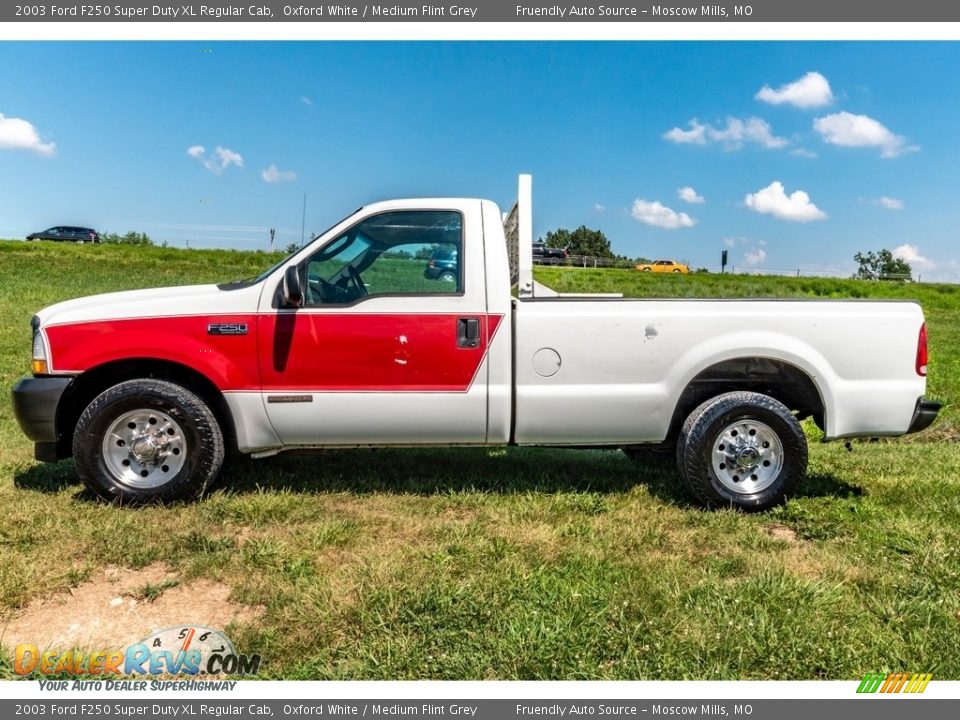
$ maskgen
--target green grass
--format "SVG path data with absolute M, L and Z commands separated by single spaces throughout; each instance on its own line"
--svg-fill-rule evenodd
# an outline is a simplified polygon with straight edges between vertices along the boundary
M 229 585 L 234 600 L 263 608 L 259 621 L 229 629 L 240 651 L 261 653 L 266 677 L 293 679 L 357 678 L 536 679 L 855 679 L 870 671 L 927 671 L 939 679 L 960 677 L 960 446 L 941 431 L 925 442 L 894 441 L 852 446 L 812 443 L 809 480 L 786 506 L 763 516 L 701 511 L 689 504 L 669 463 L 635 465 L 617 452 L 517 449 L 332 451 L 316 456 L 231 461 L 217 490 L 197 504 L 135 510 L 98 504 L 80 485 L 69 461 L 52 466 L 36 464 L 5 399 L 0 404 L 0 504 L 7 518 L 0 528 L 0 612 L 10 617 L 32 598 L 76 586 L 107 565 L 138 567 L 167 561 L 184 587 L 200 577 Z M 223 280 L 255 274 L 273 260 L 243 253 L 0 242 L 0 379 L 8 386 L 29 367 L 29 317 L 42 305 L 83 294 L 150 285 Z M 934 355 L 930 386 L 941 399 L 956 398 L 960 336 L 954 287 L 754 278 L 641 278 L 630 272 L 545 269 L 538 276 L 558 289 L 622 291 L 631 296 L 848 296 L 855 292 L 920 298 L 928 313 Z M 143 597 L 155 597 L 170 587 L 143 587 Z

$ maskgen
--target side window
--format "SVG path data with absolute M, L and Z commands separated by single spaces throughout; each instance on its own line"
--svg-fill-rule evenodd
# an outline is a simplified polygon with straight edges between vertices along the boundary
M 399 211 L 379 214 L 357 224 L 313 254 L 306 263 L 306 306 L 352 303 L 366 296 L 399 295 L 460 294 L 463 288 L 462 247 L 462 218 L 460 213 L 451 211 Z

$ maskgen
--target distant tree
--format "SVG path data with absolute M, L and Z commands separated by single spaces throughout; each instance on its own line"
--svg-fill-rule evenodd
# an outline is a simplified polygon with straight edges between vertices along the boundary
M 912 269 L 909 263 L 902 259 L 895 257 L 889 249 L 883 249 L 879 251 L 857 252 L 854 256 L 854 260 L 860 265 L 855 276 L 865 279 L 912 279 Z
M 285 247 L 283 251 L 286 255 L 290 255 L 296 252 L 301 248 L 300 244 L 295 242 L 291 242 Z
M 106 233 L 101 236 L 101 241 L 105 243 L 146 246 L 153 245 L 153 242 L 146 233 L 140 233 L 133 231 L 128 231 L 124 236 L 114 233 Z
M 585 256 L 604 258 L 615 258 L 610 246 L 610 242 L 600 230 L 593 230 L 582 225 L 573 231 L 562 229 L 547 232 L 546 236 L 540 239 L 549 247 L 560 248 L 567 248 L 570 255 Z

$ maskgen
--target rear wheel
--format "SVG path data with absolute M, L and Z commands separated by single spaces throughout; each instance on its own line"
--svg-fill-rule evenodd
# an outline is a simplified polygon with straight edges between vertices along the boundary
M 217 474 L 223 461 L 224 447 L 222 433 L 214 415 L 205 403 L 193 393 L 178 385 L 161 380 L 143 379 L 123 382 L 107 390 L 93 400 L 80 417 L 74 435 L 74 457 L 78 473 L 92 491 L 102 498 L 136 504 L 189 499 L 199 496 Z
M 457 277 L 455 273 L 449 270 L 444 270 L 446 271 L 441 272 L 438 278 L 441 282 L 452 283 L 456 283 Z
M 769 396 L 751 392 L 730 392 L 708 400 L 692 412 L 681 429 L 677 447 L 677 464 L 689 490 L 696 500 L 709 507 L 731 507 L 747 511 L 765 510 L 784 502 L 807 471 L 807 442 L 799 423 L 786 406 Z

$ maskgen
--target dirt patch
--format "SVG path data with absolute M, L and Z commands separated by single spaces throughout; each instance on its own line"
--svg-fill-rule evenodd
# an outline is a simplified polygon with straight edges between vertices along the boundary
M 229 600 L 230 587 L 206 579 L 184 583 L 162 563 L 155 563 L 140 570 L 108 567 L 91 580 L 71 590 L 34 601 L 5 624 L 2 634 L 2 644 L 10 649 L 19 643 L 29 642 L 46 649 L 120 649 L 139 641 L 159 630 L 179 625 L 201 625 L 221 629 L 231 622 L 251 622 L 260 613 L 259 608 L 240 605 Z
M 792 544 L 796 544 L 802 542 L 798 534 L 791 528 L 781 525 L 771 525 L 765 527 L 766 533 L 771 537 L 778 540 L 782 540 Z

